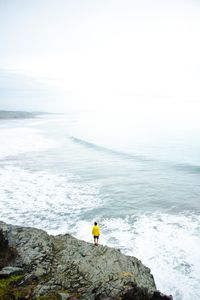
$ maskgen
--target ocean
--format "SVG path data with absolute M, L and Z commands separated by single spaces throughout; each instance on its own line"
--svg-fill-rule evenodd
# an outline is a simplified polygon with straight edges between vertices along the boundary
M 172 294 L 175 300 L 200 300 L 200 261 L 199 257 L 200 241 L 200 145 L 199 133 L 200 129 L 199 111 L 194 103 L 174 110 L 173 105 L 169 107 L 159 107 L 157 111 L 151 108 L 144 110 L 142 104 L 135 112 L 121 109 L 114 111 L 84 111 L 62 114 L 40 114 L 0 112 L 0 220 L 13 224 L 32 226 L 46 230 L 49 234 L 69 233 L 78 238 L 90 242 L 94 242 L 90 231 L 95 220 L 101 227 L 100 243 L 120 249 L 124 254 L 136 256 L 151 269 L 158 289 L 167 294 Z

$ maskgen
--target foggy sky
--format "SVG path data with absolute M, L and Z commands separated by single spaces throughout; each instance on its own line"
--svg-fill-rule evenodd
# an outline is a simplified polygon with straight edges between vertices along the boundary
M 200 77 L 200 3 L 194 0 L 154 1 L 141 0 L 136 1 L 126 0 L 122 1 L 110 0 L 100 1 L 86 0 L 78 1 L 59 0 L 55 1 L 45 0 L 28 1 L 24 0 L 0 0 L 0 108 L 13 108 L 61 110 L 79 106 L 112 106 L 120 103 L 130 105 L 137 102 L 153 100 L 158 101 L 200 101 L 200 91 L 199 87 Z

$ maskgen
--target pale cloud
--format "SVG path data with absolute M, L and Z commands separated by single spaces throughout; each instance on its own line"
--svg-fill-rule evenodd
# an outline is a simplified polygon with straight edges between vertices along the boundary
M 81 105 L 103 106 L 102 103 L 111 104 L 122 101 L 119 95 L 123 95 L 127 103 L 140 100 L 142 95 L 149 95 L 149 99 L 154 95 L 157 99 L 161 94 L 160 101 L 166 101 L 166 97 L 176 100 L 191 101 L 200 99 L 199 83 L 200 79 L 200 20 L 199 16 L 200 8 L 198 2 L 192 1 L 112 1 L 45 1 L 30 2 L 24 1 L 1 2 L 0 23 L 0 37 L 1 41 L 0 58 L 0 64 L 2 68 L 29 75 L 39 80 L 43 78 L 56 79 L 51 81 L 47 80 L 47 83 L 61 91 L 66 106 Z

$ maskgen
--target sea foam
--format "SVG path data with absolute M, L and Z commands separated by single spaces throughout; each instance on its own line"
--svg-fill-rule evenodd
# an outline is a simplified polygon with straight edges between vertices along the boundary
M 0 129 L 0 138 L 1 142 L 0 153 L 0 159 L 11 156 L 14 156 L 28 152 L 45 151 L 49 149 L 57 147 L 58 145 L 56 142 L 50 139 L 44 137 L 39 130 L 34 129 L 30 128 L 26 128 L 20 127 L 22 128 L 14 128 Z
M 109 245 L 120 248 L 126 255 L 133 255 L 141 259 L 144 264 L 150 267 L 158 288 L 168 294 L 172 294 L 176 300 L 196 300 L 200 299 L 200 292 L 199 288 L 200 282 L 200 262 L 199 258 L 200 240 L 199 234 L 200 222 L 200 216 L 196 215 L 172 215 L 154 212 L 154 214 L 137 215 L 123 219 L 107 219 L 103 221 L 102 226 L 105 233 L 104 242 Z
M 79 182 L 79 178 L 71 175 L 66 176 L 52 174 L 42 171 L 33 172 L 15 167 L 6 167 L 0 169 L 0 202 L 1 220 L 14 224 L 35 226 L 39 228 L 45 229 L 50 233 L 61 233 L 69 231 L 71 226 L 75 224 L 78 217 L 85 212 L 101 205 L 101 200 L 98 195 L 98 186 L 83 184 Z

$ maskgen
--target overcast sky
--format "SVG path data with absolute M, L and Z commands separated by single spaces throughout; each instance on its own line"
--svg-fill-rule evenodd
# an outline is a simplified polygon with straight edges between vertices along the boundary
M 113 0 L 55 0 L 0 0 L 0 107 L 19 108 L 23 106 L 37 109 L 39 104 L 48 94 L 45 90 L 49 90 L 51 97 L 49 107 L 53 108 L 54 96 L 58 90 L 57 103 L 61 109 L 81 105 L 110 106 L 119 103 L 126 103 L 130 105 L 139 101 L 147 101 L 151 100 L 168 102 L 173 101 L 200 101 L 200 2 L 196 0 L 125 0 L 121 1 Z M 45 106 L 48 101 L 44 100 Z M 41 109 L 44 104 L 40 104 Z

